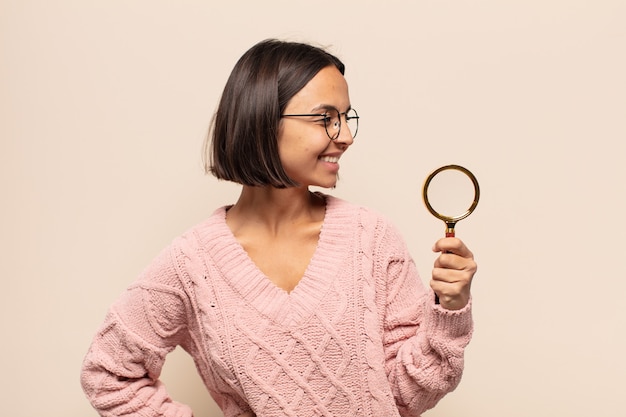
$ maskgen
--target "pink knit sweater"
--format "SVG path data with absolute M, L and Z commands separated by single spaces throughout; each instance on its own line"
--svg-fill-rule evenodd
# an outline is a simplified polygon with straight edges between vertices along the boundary
M 355 416 L 384 417 L 420 415 L 459 384 L 463 368 L 463 354 L 472 332 L 471 304 L 459 311 L 447 311 L 435 304 L 433 292 L 423 286 L 404 243 L 396 230 L 381 215 L 327 195 L 327 210 L 316 251 L 299 285 L 289 294 L 276 286 L 260 272 L 234 237 L 225 222 L 226 207 L 220 208 L 206 221 L 189 230 L 163 251 L 111 308 L 85 359 L 80 379 L 90 402 L 104 416 L 192 416 L 190 408 L 171 399 L 158 379 L 167 353 L 180 344 L 194 359 L 204 383 L 226 417 L 252 412 L 258 417 Z

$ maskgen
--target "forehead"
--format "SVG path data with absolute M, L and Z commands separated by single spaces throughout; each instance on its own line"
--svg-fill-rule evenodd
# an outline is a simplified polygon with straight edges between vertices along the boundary
M 322 68 L 296 95 L 294 95 L 287 106 L 287 109 L 298 109 L 302 111 L 310 111 L 316 108 L 333 107 L 343 111 L 350 107 L 350 103 L 347 83 L 344 77 L 337 68 L 333 66 Z

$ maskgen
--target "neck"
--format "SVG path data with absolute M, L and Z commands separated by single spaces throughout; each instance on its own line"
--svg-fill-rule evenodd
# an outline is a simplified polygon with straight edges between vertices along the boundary
M 325 202 L 317 195 L 311 192 L 305 187 L 294 187 L 283 189 L 279 189 L 271 187 L 254 187 L 244 186 L 238 200 L 234 206 L 228 210 L 227 221 L 232 228 L 252 223 L 270 230 L 277 231 L 285 227 L 310 222 L 318 222 L 324 219 Z

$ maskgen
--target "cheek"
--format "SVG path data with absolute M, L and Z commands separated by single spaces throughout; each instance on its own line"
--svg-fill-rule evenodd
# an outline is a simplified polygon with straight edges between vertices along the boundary
M 302 135 L 291 135 L 289 136 L 283 136 L 279 139 L 278 144 L 279 156 L 283 162 L 287 159 L 291 160 L 305 157 L 317 152 L 311 138 L 308 138 Z
M 283 148 L 279 151 L 279 155 L 281 163 L 284 169 L 288 171 L 298 170 L 299 167 L 303 167 L 309 164 L 309 162 L 312 158 L 312 152 L 306 147 L 297 147 L 293 146 L 295 147 Z
M 278 146 L 279 156 L 283 167 L 296 169 L 300 166 L 307 164 L 316 159 L 329 145 L 329 141 L 325 132 L 320 133 L 316 131 L 307 131 L 303 132 L 299 131 L 291 132 L 282 131 L 278 139 Z

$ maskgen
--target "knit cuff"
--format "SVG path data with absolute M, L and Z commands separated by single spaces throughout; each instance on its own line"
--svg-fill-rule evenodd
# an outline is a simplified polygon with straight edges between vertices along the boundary
M 432 333 L 436 334 L 440 337 L 455 339 L 461 337 L 467 337 L 466 344 L 469 342 L 473 329 L 472 306 L 472 298 L 470 297 L 468 304 L 460 310 L 447 310 L 440 305 L 433 302 L 427 302 L 425 306 L 428 323 L 428 327 Z M 433 297 L 429 297 L 430 300 L 434 299 L 434 294 Z

